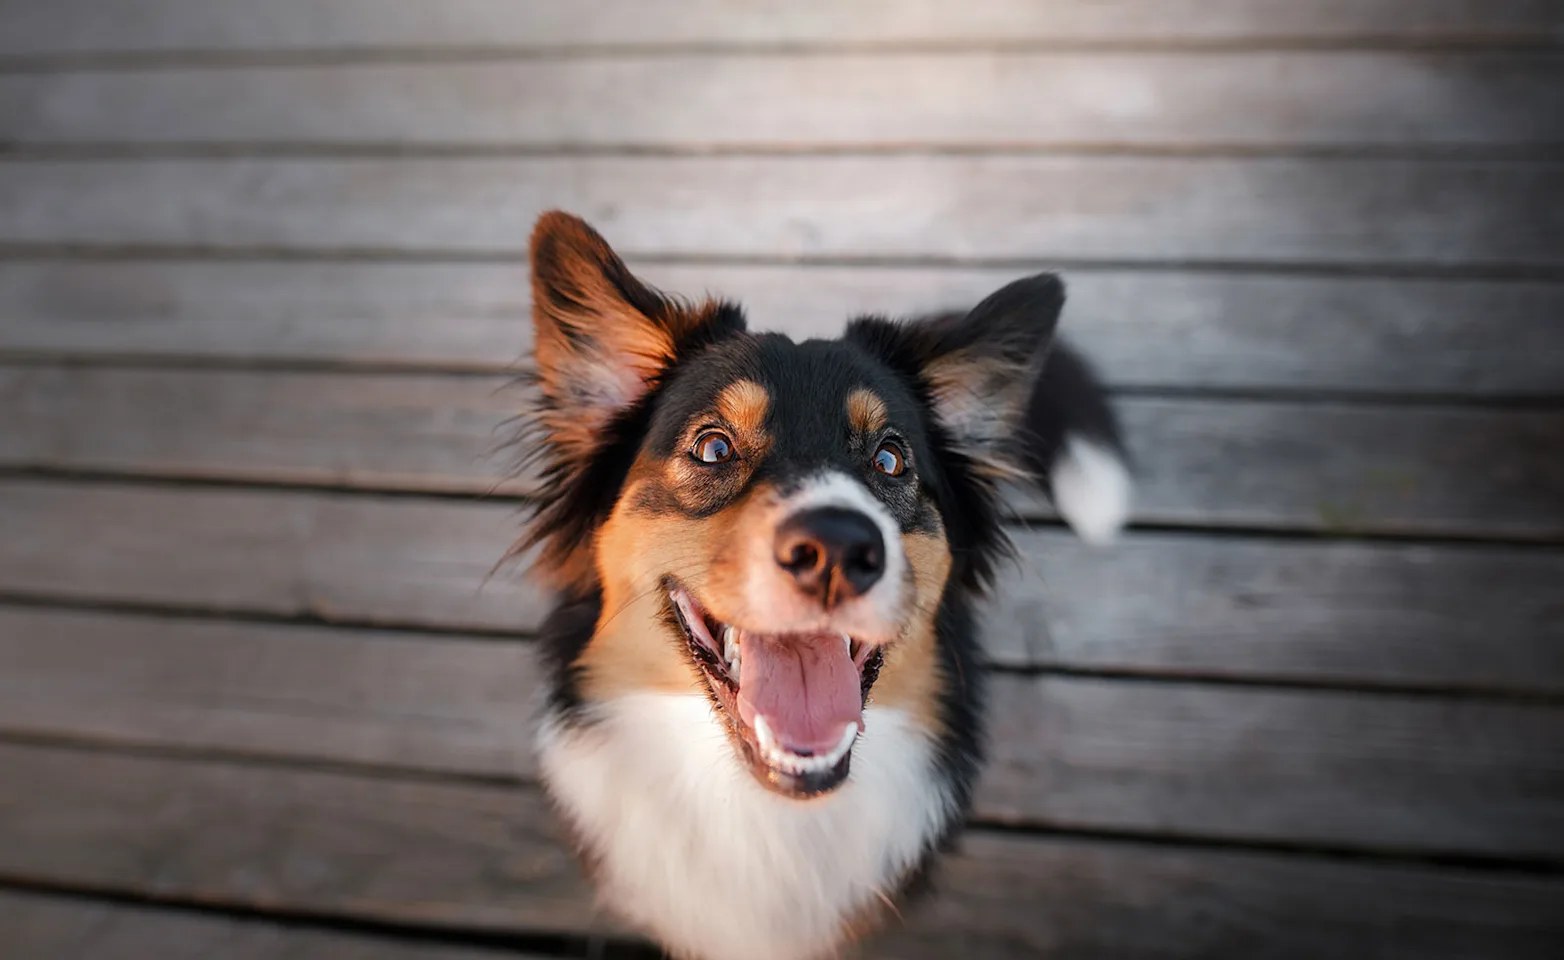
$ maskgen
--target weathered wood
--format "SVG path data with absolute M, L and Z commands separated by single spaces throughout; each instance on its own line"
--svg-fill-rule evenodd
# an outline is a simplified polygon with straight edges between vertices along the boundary
M 409 374 L 354 376 L 331 372 L 130 369 L 26 366 L 0 369 L 0 399 L 11 412 L 14 427 L 0 438 L 0 465 L 99 470 L 178 478 L 218 478 L 333 485 L 363 489 L 522 494 L 534 487 L 527 477 L 498 486 L 519 451 L 505 446 L 523 398 L 506 380 Z M 1257 401 L 1130 398 L 1119 403 L 1141 477 L 1135 517 L 1162 523 L 1552 539 L 1564 538 L 1564 462 L 1553 454 L 1564 445 L 1564 413 L 1548 410 L 1469 409 Z M 1039 496 L 1020 499 L 1028 516 L 1052 514 Z
M 592 929 L 595 912 L 574 864 L 556 839 L 548 809 L 539 793 L 527 789 L 483 788 L 425 779 L 405 780 L 247 767 L 235 764 L 126 757 L 0 745 L 0 825 L 0 876 L 88 884 L 96 888 L 224 901 L 262 909 L 292 906 L 316 913 L 363 913 L 390 918 L 500 929 Z
M 1548 283 L 1083 270 L 1070 270 L 1065 330 L 1115 384 L 1142 387 L 1341 390 L 1452 395 L 1559 395 L 1564 377 L 1564 286 Z M 523 355 L 530 341 L 528 275 L 519 264 L 0 261 L 0 358 L 164 358 L 503 371 Z M 664 289 L 698 296 L 708 292 L 741 300 L 757 329 L 780 329 L 799 336 L 834 336 L 849 316 L 872 312 L 900 316 L 967 307 L 1025 272 L 1018 268 L 923 267 L 910 268 L 646 263 L 634 268 Z
M 14 891 L 0 891 L 0 921 L 8 960 L 145 960 L 154 956 L 160 960 L 382 960 L 527 960 L 535 955 L 464 948 L 361 932 L 349 933 L 272 922 L 264 919 L 230 917 Z
M 1059 533 L 1031 531 L 1014 534 L 1021 558 L 1003 576 L 985 613 L 985 638 L 991 657 L 1002 664 L 1213 675 L 1256 676 L 1365 683 L 1413 683 L 1471 689 L 1564 691 L 1564 621 L 1558 616 L 1557 585 L 1564 582 L 1564 555 L 1497 548 L 1278 541 L 1139 534 L 1108 550 L 1092 550 Z
M 1533 857 L 1564 857 L 1564 708 L 1340 693 L 1210 688 L 1202 685 L 1079 678 L 995 675 L 992 684 L 992 764 L 978 793 L 975 816 L 988 820 L 1084 829 Z M 291 629 L 0 609 L 0 730 L 32 734 L 506 778 L 533 777 L 530 716 L 540 693 L 538 679 L 522 644 L 291 630 Z
M 0 874 L 219 903 L 370 919 L 408 920 L 490 930 L 603 930 L 609 923 L 590 909 L 582 883 L 546 829 L 543 805 L 532 790 L 376 778 L 0 746 L 0 808 L 6 843 L 0 843 Z M 910 911 L 908 931 L 885 940 L 876 955 L 916 958 L 963 956 L 994 958 L 1037 955 L 1173 958 L 1199 952 L 1293 958 L 1318 956 L 1325 945 L 1351 941 L 1358 956 L 1550 957 L 1560 934 L 1564 886 L 1551 879 L 1105 842 L 977 833 L 967 835 L 961 855 L 948 859 L 939 897 Z
M 981 957 L 1002 960 L 1024 956 L 1093 957 L 1188 956 L 1310 958 L 1333 955 L 1346 943 L 1355 957 L 1548 956 L 1560 940 L 1558 897 L 1564 893 L 1523 878 L 1194 851 L 1116 847 L 1084 841 L 1019 841 L 1013 837 L 973 832 L 963 842 L 964 855 L 947 860 L 939 876 L 944 895 L 910 911 L 908 930 L 883 939 L 877 955 L 905 958 Z M 1482 884 L 1483 893 L 1451 912 L 1446 905 L 1469 884 Z
M 1170 522 L 1317 529 L 1341 533 L 1366 532 L 1423 533 L 1551 539 L 1564 535 L 1564 460 L 1554 454 L 1564 447 L 1564 413 L 1550 410 L 1494 410 L 1463 408 L 1407 408 L 1341 404 L 1296 405 L 1269 401 L 1228 402 L 1126 399 L 1119 405 L 1142 480 L 1134 516 Z
M 12 144 L 208 144 L 514 147 L 806 148 L 874 145 L 1024 148 L 1067 145 L 1157 147 L 1555 146 L 1564 141 L 1564 59 L 1549 53 L 1273 52 L 838 55 L 664 55 L 471 63 L 387 64 L 27 74 L 0 77 L 0 128 Z
M 1116 155 L 938 155 L 882 156 L 752 156 L 313 159 L 20 160 L 5 164 L 0 181 L 0 244 L 398 253 L 520 257 L 535 216 L 551 207 L 570 209 L 594 221 L 626 254 L 779 258 L 886 258 L 1036 261 L 1053 259 L 1206 263 L 1433 266 L 1551 269 L 1564 265 L 1564 206 L 1541 200 L 1564 195 L 1564 163 L 1332 158 L 1141 157 Z
M 1356 846 L 1491 853 L 1558 858 L 1564 848 L 1564 792 L 1564 708 L 1323 692 L 1220 689 L 1198 684 L 1139 685 L 1122 681 L 995 676 L 990 765 L 980 792 L 979 815 L 988 819 L 1074 828 L 1131 830 L 1241 839 L 1265 838 Z
M 1380 546 L 1135 534 L 1108 551 L 1093 551 L 1064 533 L 1038 532 L 1021 536 L 1022 562 L 1008 573 L 990 612 L 990 653 L 1004 664 L 1137 670 L 1559 692 L 1564 689 L 1561 635 L 1553 585 L 1564 581 L 1564 557 L 1553 551 L 1447 546 Z M 293 617 L 319 616 L 351 623 L 528 633 L 540 624 L 545 601 L 510 568 L 484 579 L 513 537 L 517 515 L 509 505 L 347 498 L 313 493 L 141 488 L 102 483 L 51 483 L 9 480 L 0 491 L 0 593 Z
M 19 427 L 0 438 L 0 463 L 119 469 L 154 475 L 245 478 L 284 482 L 327 483 L 359 488 L 483 493 L 531 490 L 534 483 L 499 485 L 517 451 L 501 449 L 516 428 L 504 429 L 521 409 L 522 394 L 506 379 L 415 375 L 345 377 L 331 374 L 232 370 L 176 371 L 155 369 L 0 367 L 0 397 Z
M 435 5 L 409 0 L 277 0 L 258 6 L 236 0 L 52 0 L 48 3 L 14 3 L 0 9 L 0 52 L 13 55 L 115 51 L 367 50 L 382 47 L 482 49 L 500 47 L 671 44 L 911 44 L 1053 42 L 1331 42 L 1387 39 L 1409 41 L 1544 41 L 1564 35 L 1564 15 L 1548 0 L 1385 0 L 1369 4 L 1340 0 L 1049 0 L 976 0 L 953 7 L 937 0 L 870 0 L 845 6 L 825 0 L 801 0 L 783 5 L 704 0 L 656 10 L 634 0 L 603 0 L 566 4 L 537 0 L 447 0 Z
M 0 607 L 0 730 L 114 745 L 165 747 L 502 778 L 536 778 L 532 725 L 542 682 L 530 642 L 337 629 Z
M 7 591 L 69 597 L 377 623 L 527 630 L 536 627 L 542 613 L 540 594 L 511 570 L 488 577 L 517 531 L 518 512 L 513 505 L 430 502 L 406 505 L 363 496 L 261 494 L 231 490 L 137 489 L 24 482 L 4 484 L 0 500 L 0 565 Z

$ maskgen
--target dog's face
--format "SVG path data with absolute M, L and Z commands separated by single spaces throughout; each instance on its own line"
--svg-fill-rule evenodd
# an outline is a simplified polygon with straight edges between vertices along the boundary
M 656 405 L 624 489 L 597 538 L 596 560 L 606 611 L 642 609 L 629 619 L 642 625 L 659 605 L 686 645 L 679 658 L 653 646 L 657 663 L 642 660 L 644 629 L 618 630 L 611 623 L 589 651 L 588 672 L 603 694 L 645 686 L 660 663 L 669 687 L 688 685 L 688 661 L 720 707 L 742 757 L 764 781 L 787 793 L 812 794 L 833 788 L 845 778 L 864 706 L 889 651 L 896 648 L 902 659 L 885 680 L 932 683 L 932 620 L 948 577 L 950 552 L 938 506 L 919 472 L 934 460 L 912 391 L 851 345 L 819 341 L 797 344 L 770 336 L 738 338 L 713 346 L 672 373 Z M 933 689 L 896 691 L 896 698 L 932 702 Z
M 678 305 L 643 287 L 584 222 L 557 213 L 541 220 L 533 244 L 537 373 L 546 485 L 531 541 L 544 545 L 543 568 L 570 593 L 601 592 L 601 616 L 571 665 L 578 701 L 588 705 L 648 691 L 706 694 L 740 761 L 771 789 L 800 798 L 831 791 L 846 779 L 867 701 L 897 707 L 933 733 L 939 728 L 944 676 L 936 622 L 949 589 L 971 589 L 984 575 L 999 541 L 992 484 L 1056 318 L 1062 294 L 1051 277 L 1009 286 L 969 314 L 916 325 L 857 320 L 841 340 L 795 343 L 780 335 L 749 335 L 736 308 L 724 304 Z

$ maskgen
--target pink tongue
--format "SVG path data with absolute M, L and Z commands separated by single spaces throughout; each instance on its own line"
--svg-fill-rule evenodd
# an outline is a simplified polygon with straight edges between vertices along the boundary
M 791 636 L 777 638 L 746 634 L 742 639 L 742 661 L 738 699 L 740 718 L 752 728 L 757 715 L 764 716 L 780 745 L 796 753 L 824 753 L 839 745 L 845 724 L 861 724 L 862 701 L 860 676 L 841 635 Z

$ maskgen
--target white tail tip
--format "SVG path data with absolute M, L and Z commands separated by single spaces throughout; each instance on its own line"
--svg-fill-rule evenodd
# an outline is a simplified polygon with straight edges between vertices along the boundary
M 1112 542 L 1128 520 L 1131 506 L 1132 482 L 1126 465 L 1111 447 L 1074 435 L 1066 436 L 1064 448 L 1052 465 L 1050 479 L 1054 504 L 1061 516 L 1082 539 L 1091 544 L 1104 545 Z

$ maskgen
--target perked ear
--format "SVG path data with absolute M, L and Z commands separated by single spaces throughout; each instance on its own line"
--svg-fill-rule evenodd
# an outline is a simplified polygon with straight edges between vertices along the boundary
M 856 321 L 849 329 L 848 338 L 875 351 L 920 380 L 927 390 L 936 419 L 953 445 L 978 463 L 1005 473 L 1006 454 L 1013 446 L 1051 344 L 1064 301 L 1064 287 L 1057 275 L 1043 274 L 1013 282 L 983 300 L 965 315 L 950 315 L 899 325 L 873 319 Z
M 581 589 L 592 580 L 592 529 L 611 509 L 635 439 L 632 414 L 679 359 L 744 328 L 743 314 L 736 307 L 712 300 L 695 306 L 663 295 L 637 280 L 599 234 L 579 218 L 558 211 L 544 214 L 536 224 L 531 241 L 534 334 L 531 380 L 535 389 L 515 440 L 525 451 L 521 466 L 535 465 L 540 476 L 527 533 L 507 555 L 513 557 L 536 545 L 542 547 L 539 569 L 558 586 Z
M 533 354 L 535 379 L 543 397 L 536 416 L 550 443 L 567 458 L 587 454 L 598 444 L 608 424 L 643 398 L 693 338 L 718 319 L 721 305 L 709 304 L 695 308 L 664 296 L 636 279 L 602 237 L 580 218 L 557 210 L 541 215 L 530 241 L 534 332 Z M 720 318 L 732 327 L 731 316 Z

